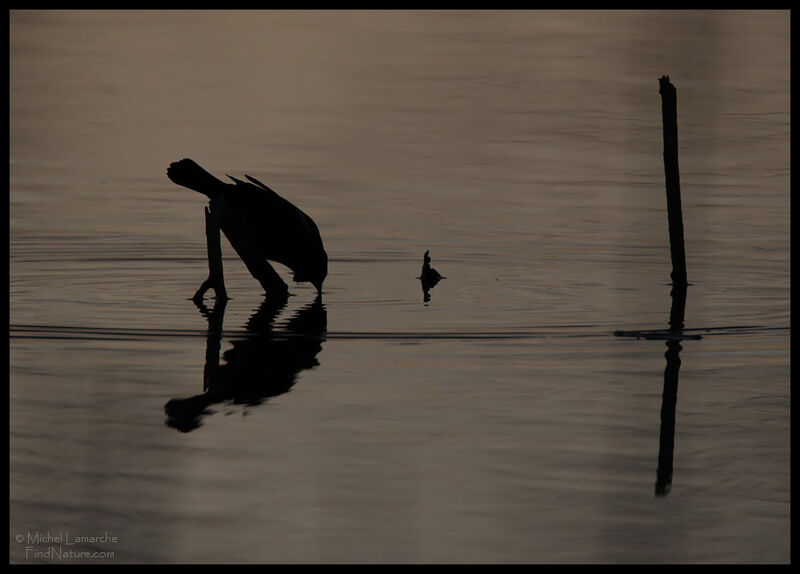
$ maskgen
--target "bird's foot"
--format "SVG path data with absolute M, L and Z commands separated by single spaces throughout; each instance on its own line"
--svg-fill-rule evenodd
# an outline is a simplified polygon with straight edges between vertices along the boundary
M 217 300 L 227 300 L 228 298 L 224 284 L 221 285 L 210 277 L 209 279 L 205 280 L 198 290 L 197 290 L 191 299 L 196 303 L 202 302 L 205 294 L 209 289 L 214 289 Z

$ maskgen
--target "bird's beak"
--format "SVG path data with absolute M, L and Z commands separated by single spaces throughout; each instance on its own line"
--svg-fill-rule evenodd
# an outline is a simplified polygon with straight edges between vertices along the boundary
M 318 295 L 321 294 L 322 290 L 322 282 L 316 282 L 312 281 L 312 283 L 315 287 L 317 289 Z

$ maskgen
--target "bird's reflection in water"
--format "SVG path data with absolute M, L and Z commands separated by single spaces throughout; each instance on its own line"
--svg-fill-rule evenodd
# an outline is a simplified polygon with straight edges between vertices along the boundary
M 207 407 L 219 403 L 258 405 L 267 399 L 288 392 L 294 384 L 298 373 L 319 365 L 317 358 L 326 335 L 327 313 L 319 295 L 314 302 L 297 311 L 278 332 L 274 328 L 276 319 L 287 303 L 287 297 L 267 297 L 256 312 L 251 316 L 246 326 L 249 336 L 233 342 L 233 346 L 222 355 L 223 365 L 219 364 L 222 328 L 226 303 L 224 299 L 218 300 L 210 311 L 201 301 L 198 307 L 209 323 L 203 393 L 191 397 L 172 399 L 166 403 L 167 425 L 186 433 L 200 426 L 202 417 L 213 412 Z
M 421 283 L 423 294 L 423 302 L 427 304 L 431 299 L 430 290 L 433 289 L 440 280 L 438 277 L 434 279 L 428 280 L 421 279 Z

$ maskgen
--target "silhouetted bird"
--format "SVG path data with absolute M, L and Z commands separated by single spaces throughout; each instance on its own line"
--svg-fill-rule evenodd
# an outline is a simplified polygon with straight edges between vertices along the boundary
M 226 183 L 213 176 L 192 160 L 187 158 L 171 164 L 167 171 L 168 177 L 177 184 L 199 192 L 210 198 L 211 210 L 219 216 L 220 227 L 251 273 L 265 286 L 286 292 L 287 286 L 266 260 L 274 261 L 283 264 L 293 271 L 293 279 L 297 282 L 309 281 L 314 285 L 319 293 L 327 273 L 328 259 L 317 226 L 309 216 L 261 182 L 250 176 L 245 176 L 250 183 L 228 176 L 234 183 Z
M 422 282 L 424 287 L 430 288 L 436 285 L 441 279 L 445 278 L 436 270 L 431 267 L 430 264 L 431 259 L 429 255 L 429 250 L 425 252 L 421 274 L 419 278 Z
M 430 266 L 431 259 L 429 255 L 429 251 L 425 251 L 422 269 L 420 277 L 417 278 L 420 279 L 424 297 L 423 299 L 426 304 L 430 301 L 430 291 L 440 280 L 445 278 L 437 271 Z

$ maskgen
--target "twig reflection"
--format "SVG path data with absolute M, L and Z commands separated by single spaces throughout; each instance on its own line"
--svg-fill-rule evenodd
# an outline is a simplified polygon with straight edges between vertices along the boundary
M 615 331 L 615 335 L 649 339 L 665 340 L 667 349 L 665 355 L 666 361 L 660 418 L 661 418 L 657 476 L 655 490 L 656 496 L 665 496 L 670 491 L 672 482 L 675 426 L 675 419 L 679 373 L 681 362 L 679 354 L 682 349 L 681 341 L 691 339 L 701 339 L 699 334 L 684 334 L 684 319 L 687 295 L 687 284 L 674 283 L 670 294 L 672 300 L 668 330 Z
M 655 488 L 656 495 L 663 496 L 669 492 L 672 482 L 675 424 L 675 417 L 680 366 L 681 362 L 679 354 L 682 349 L 679 337 L 666 340 L 666 365 L 664 373 L 664 384 L 662 398 L 660 435 L 657 477 Z M 670 332 L 681 335 L 684 325 L 684 316 L 687 292 L 687 285 L 674 285 L 671 293 L 672 303 L 670 315 Z

